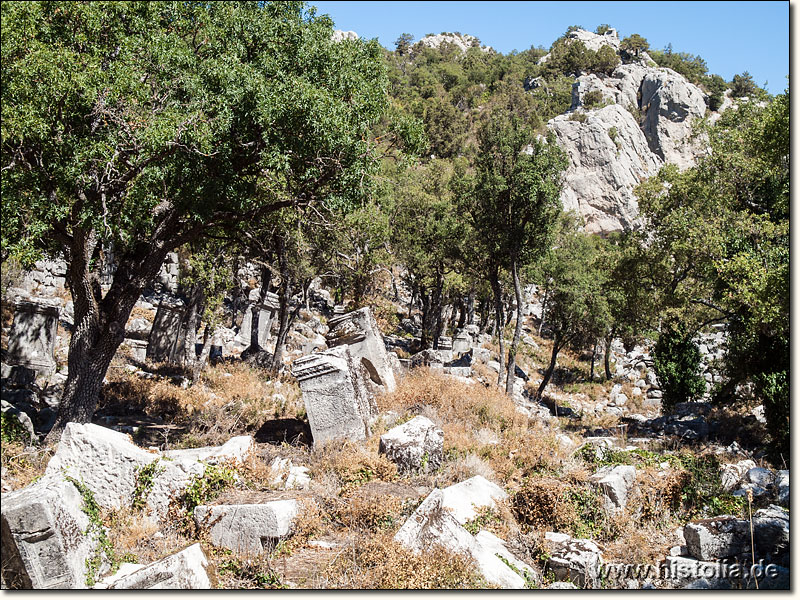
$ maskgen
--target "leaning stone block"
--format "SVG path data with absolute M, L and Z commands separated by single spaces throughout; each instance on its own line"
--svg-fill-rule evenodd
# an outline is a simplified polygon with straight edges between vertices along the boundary
M 326 338 L 329 347 L 347 346 L 355 360 L 363 365 L 373 383 L 382 386 L 388 392 L 394 391 L 396 387 L 395 377 L 382 335 L 369 307 L 361 309 L 333 318 L 328 322 L 329 328 Z
M 483 546 L 465 529 L 457 521 L 444 505 L 442 490 L 433 490 L 395 535 L 394 540 L 418 554 L 428 551 L 435 545 L 441 546 L 453 553 L 465 555 L 473 559 L 477 564 L 484 578 L 490 583 L 504 588 L 521 589 L 525 587 L 525 580 L 497 557 L 492 548 Z
M 370 434 L 369 421 L 375 413 L 357 366 L 347 347 L 339 347 L 328 351 L 299 358 L 292 364 L 292 374 L 299 382 L 315 446 L 336 440 L 350 439 L 357 440 L 365 439 Z
M 108 589 L 211 589 L 211 584 L 206 571 L 208 562 L 199 542 L 177 553 L 155 562 L 117 580 L 110 585 Z
M 497 500 L 507 499 L 508 495 L 503 489 L 479 475 L 442 489 L 443 501 L 443 506 L 450 510 L 455 519 L 462 524 L 476 517 L 477 513 L 476 508 L 486 507 L 495 508 Z
M 406 472 L 422 469 L 429 471 L 436 470 L 441 464 L 443 460 L 443 448 L 444 432 L 429 419 L 423 416 L 417 416 L 409 421 L 390 430 L 380 438 L 379 453 L 386 454 L 391 461 L 398 465 L 399 470 Z
M 582 588 L 593 586 L 595 582 L 599 580 L 601 564 L 603 560 L 601 550 L 591 540 L 571 538 L 568 534 L 549 532 L 545 533 L 545 544 L 551 557 L 547 560 L 547 567 L 553 572 L 557 579 L 571 582 Z
M 300 511 L 300 503 L 296 500 L 279 500 L 262 504 L 197 506 L 194 512 L 194 518 L 199 527 L 208 527 L 211 543 L 216 546 L 227 548 L 236 552 L 253 555 L 271 551 L 277 542 L 291 533 L 294 521 Z
M 161 300 L 148 339 L 148 344 L 146 352 L 146 358 L 154 362 L 168 362 L 173 363 L 182 362 L 185 344 L 186 332 L 185 314 L 186 306 L 176 303 L 172 304 Z
M 25 488 L 2 495 L 2 577 L 11 589 L 77 589 L 86 588 L 87 567 L 86 562 L 98 549 L 98 539 L 94 533 L 86 533 L 90 528 L 90 519 L 83 511 L 83 498 L 74 485 L 59 475 L 50 475 Z
M 602 469 L 589 478 L 590 480 L 598 486 L 603 493 L 606 509 L 615 512 L 623 509 L 626 505 L 629 492 L 636 478 L 636 471 L 635 467 L 628 465 L 622 465 L 611 468 L 607 467 Z

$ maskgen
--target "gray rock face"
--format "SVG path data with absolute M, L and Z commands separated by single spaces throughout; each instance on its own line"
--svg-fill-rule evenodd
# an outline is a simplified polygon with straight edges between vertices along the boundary
M 751 469 L 756 467 L 755 463 L 751 460 L 743 460 L 736 463 L 731 463 L 720 466 L 720 477 L 723 491 L 730 492 L 734 490 L 742 480 L 745 474 Z
M 329 347 L 333 348 L 344 345 L 348 347 L 354 359 L 362 364 L 366 370 L 372 383 L 383 388 L 387 393 L 395 390 L 396 384 L 390 360 L 380 331 L 369 307 L 366 307 L 334 318 L 328 322 L 329 328 L 326 338 Z
M 604 46 L 609 46 L 617 53 L 620 47 L 620 42 L 617 31 L 613 28 L 609 28 L 607 32 L 601 35 L 582 29 L 578 29 L 567 34 L 568 42 L 579 41 L 588 49 L 596 52 Z M 538 64 L 544 64 L 550 59 L 550 52 L 539 59 Z
M 789 514 L 777 506 L 771 505 L 770 507 L 756 511 L 753 521 L 754 538 L 757 554 L 766 555 L 774 559 L 787 553 L 789 549 Z
M 148 339 L 146 357 L 154 362 L 182 362 L 186 335 L 186 323 L 184 322 L 185 306 L 177 303 L 169 303 L 163 300 L 159 305 Z
M 790 496 L 789 470 L 782 470 L 777 472 L 775 484 L 776 492 L 776 498 L 779 505 L 788 507 Z
M 643 129 L 652 150 L 666 162 L 675 164 L 683 170 L 694 165 L 699 148 L 689 142 L 694 120 L 702 118 L 705 113 L 706 107 L 702 92 L 681 75 L 667 68 L 650 69 L 644 78 L 641 87 L 641 107 L 646 114 Z
M 349 350 L 349 346 L 343 346 L 325 352 L 299 358 L 292 363 L 292 374 L 299 381 L 315 446 L 336 440 L 351 439 L 356 440 L 365 439 L 370 433 L 369 422 L 376 410 L 368 395 L 358 367 Z
M 403 472 L 422 470 L 426 472 L 438 469 L 443 460 L 443 448 L 444 432 L 429 419 L 420 415 L 401 425 L 390 430 L 380 438 L 379 452 L 384 454 L 397 465 L 399 470 Z
M 632 190 L 645 179 L 655 174 L 663 162 L 651 152 L 644 134 L 629 111 L 618 105 L 612 105 L 586 113 L 585 122 L 570 119 L 569 115 L 561 115 L 548 122 L 549 128 L 555 132 L 558 144 L 566 151 L 570 159 L 561 196 L 562 204 L 565 210 L 572 210 L 584 217 L 586 231 L 592 233 L 603 233 L 633 228 L 638 217 L 638 203 Z
M 435 35 L 428 35 L 422 38 L 418 43 L 425 47 L 434 48 L 438 48 L 445 43 L 455 45 L 461 52 L 465 52 L 472 47 L 478 47 L 484 52 L 488 52 L 492 48 L 480 45 L 478 38 L 465 34 L 437 34 Z
M 273 550 L 277 542 L 291 533 L 294 520 L 301 510 L 298 500 L 279 500 L 262 504 L 197 506 L 194 513 L 195 522 L 201 527 L 207 526 L 212 544 L 245 554 L 254 555 Z
M 2 579 L 13 589 L 77 589 L 86 588 L 86 562 L 98 548 L 98 540 L 94 534 L 85 535 L 90 525 L 88 516 L 82 511 L 83 499 L 73 484 L 58 474 L 46 477 L 23 489 L 3 495 L 1 520 L 2 532 Z
M 448 487 L 442 490 L 442 504 L 461 525 L 477 516 L 476 509 L 484 507 L 495 508 L 497 500 L 507 499 L 508 495 L 502 488 L 479 475 Z
M 130 590 L 153 589 L 211 589 L 211 584 L 206 571 L 208 562 L 199 542 L 177 553 L 155 562 L 117 580 L 108 587 L 108 589 L 126 589 Z
M 561 533 L 547 532 L 545 536 L 545 541 L 550 557 L 547 562 L 547 566 L 554 574 L 558 580 L 569 581 L 581 588 L 590 587 L 599 580 L 600 568 L 603 560 L 601 551 L 592 541 L 584 539 L 575 539 L 566 534 Z

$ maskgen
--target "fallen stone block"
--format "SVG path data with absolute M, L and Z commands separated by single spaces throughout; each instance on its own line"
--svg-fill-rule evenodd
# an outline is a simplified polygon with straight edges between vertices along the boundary
M 766 488 L 774 483 L 775 475 L 768 469 L 760 467 L 756 467 L 748 470 L 745 475 L 745 480 L 748 482 L 764 488 Z
M 448 487 L 442 490 L 442 505 L 449 510 L 458 523 L 463 524 L 479 515 L 475 508 L 489 507 L 494 509 L 497 500 L 504 500 L 509 496 L 503 489 L 478 474 L 471 478 Z
M 736 463 L 731 463 L 720 466 L 720 477 L 723 491 L 730 492 L 736 488 L 748 471 L 756 466 L 752 460 L 743 460 Z
M 789 514 L 778 506 L 770 505 L 768 508 L 757 510 L 753 516 L 753 530 L 756 555 L 776 560 L 789 552 Z
M 55 454 L 48 464 L 45 475 L 54 475 L 63 472 L 86 484 L 101 507 L 116 508 L 131 505 L 140 470 L 158 461 L 151 478 L 152 484 L 146 495 L 145 503 L 153 517 L 160 519 L 165 516 L 172 498 L 184 490 L 194 477 L 203 475 L 206 465 L 198 460 L 221 461 L 225 459 L 240 460 L 254 442 L 249 436 L 233 438 L 225 445 L 219 447 L 174 451 L 163 454 L 143 449 L 135 445 L 128 435 L 92 424 L 68 423 L 63 433 Z
M 73 484 L 57 474 L 48 476 L 20 490 L 3 495 L 1 516 L 2 546 L 2 577 L 10 589 L 81 589 L 87 587 L 87 560 L 97 552 L 99 543 L 98 536 L 92 532 L 88 533 L 91 524 L 88 516 L 83 511 L 83 499 L 79 491 Z
M 390 430 L 380 438 L 379 452 L 384 454 L 397 465 L 399 470 L 403 472 L 422 470 L 426 472 L 433 471 L 439 468 L 443 460 L 443 448 L 444 432 L 429 419 L 423 416 L 417 416 L 409 421 Z
M 119 580 L 137 571 L 146 565 L 135 563 L 122 563 L 114 574 L 108 576 L 93 586 L 93 589 L 107 589 Z
M 323 352 L 299 358 L 292 363 L 292 374 L 299 382 L 315 446 L 333 441 L 348 439 L 357 440 L 364 439 L 370 435 L 369 421 L 377 412 L 368 395 L 356 363 L 349 351 L 348 345 Z
M 438 545 L 453 553 L 465 555 L 475 560 L 484 578 L 490 583 L 506 589 L 521 589 L 525 587 L 526 581 L 495 555 L 491 548 L 484 547 L 465 529 L 456 520 L 443 504 L 444 497 L 441 490 L 433 490 L 395 535 L 394 540 L 418 554 L 425 552 Z
M 107 589 L 210 589 L 211 585 L 206 569 L 209 564 L 199 542 L 177 553 L 150 564 L 113 582 Z
M 729 516 L 717 517 L 689 523 L 684 528 L 684 536 L 690 555 L 697 559 L 705 561 L 725 558 L 737 555 L 750 550 L 750 533 L 749 522 Z
M 183 461 L 202 461 L 209 464 L 218 464 L 222 462 L 236 462 L 240 463 L 244 462 L 249 454 L 255 448 L 255 439 L 251 436 L 236 436 L 227 441 L 221 446 L 174 450 L 167 451 L 163 452 L 163 456 L 174 460 Z
M 259 504 L 229 505 L 202 505 L 195 508 L 194 519 L 199 528 L 207 528 L 212 545 L 226 548 L 240 553 L 254 555 L 273 550 L 277 542 L 291 533 L 294 520 L 300 511 L 300 503 L 296 500 L 280 500 Z
M 580 588 L 592 587 L 600 578 L 600 567 L 603 560 L 601 551 L 592 541 L 584 539 L 576 539 L 564 533 L 546 532 L 545 537 L 545 542 L 550 557 L 547 561 L 547 567 L 555 576 L 558 580 L 571 582 Z
M 396 386 L 393 369 L 380 331 L 369 307 L 363 308 L 328 320 L 329 329 L 326 338 L 329 347 L 333 348 L 338 346 L 347 345 L 355 361 L 363 365 L 373 383 L 383 387 L 385 391 L 390 392 L 394 391 Z
M 286 458 L 276 457 L 269 466 L 274 476 L 270 482 L 274 485 L 280 486 L 284 489 L 308 489 L 311 479 L 309 474 L 310 470 L 306 467 L 300 466 L 294 466 L 290 458 Z
M 777 474 L 775 482 L 776 495 L 776 499 L 779 505 L 788 507 L 789 503 L 790 493 L 789 470 L 779 470 Z

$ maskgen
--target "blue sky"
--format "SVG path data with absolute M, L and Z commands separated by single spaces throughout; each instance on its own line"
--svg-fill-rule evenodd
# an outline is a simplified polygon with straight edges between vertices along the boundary
M 477 36 L 482 42 L 505 54 L 515 49 L 521 51 L 533 45 L 547 47 L 571 25 L 580 25 L 592 31 L 602 22 L 618 29 L 621 38 L 636 32 L 648 39 L 651 48 L 662 49 L 670 42 L 674 51 L 695 54 L 704 58 L 711 73 L 718 73 L 729 81 L 735 74 L 748 71 L 759 86 L 768 81 L 767 90 L 774 94 L 786 89 L 789 70 L 789 1 L 724 2 L 676 1 L 497 1 L 447 2 L 431 1 L 372 2 L 332 1 L 308 2 L 318 8 L 318 14 L 330 14 L 338 29 L 351 30 L 366 38 L 377 38 L 383 46 L 393 49 L 395 40 L 403 33 L 410 33 L 418 40 L 426 34 L 454 31 Z

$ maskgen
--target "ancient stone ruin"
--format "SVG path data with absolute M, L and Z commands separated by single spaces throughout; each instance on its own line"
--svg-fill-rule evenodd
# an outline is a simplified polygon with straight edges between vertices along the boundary
M 240 329 L 234 341 L 249 347 L 251 341 L 253 308 L 259 309 L 258 332 L 258 342 L 260 347 L 265 348 L 270 338 L 271 330 L 274 321 L 279 309 L 279 300 L 276 294 L 267 292 L 263 305 L 254 303 L 249 305 L 244 312 Z
M 339 346 L 346 345 L 354 359 L 360 362 L 366 370 L 372 383 L 382 387 L 387 393 L 395 390 L 396 384 L 392 367 L 382 336 L 369 307 L 366 307 L 332 319 L 328 322 L 329 331 L 325 338 L 329 347 L 333 348 Z
M 34 369 L 41 374 L 50 374 L 56 369 L 56 363 L 54 353 L 58 323 L 59 309 L 58 305 L 41 301 L 18 300 L 15 304 L 14 320 L 9 337 L 8 356 L 8 364 L 28 367 Z
M 184 349 L 186 335 L 185 312 L 185 306 L 177 303 L 170 303 L 162 300 L 159 304 L 155 319 L 149 336 L 146 357 L 153 362 L 177 362 L 181 360 Z
M 333 440 L 351 439 L 356 440 L 364 439 L 370 435 L 369 421 L 376 414 L 376 408 L 368 394 L 362 378 L 360 368 L 347 346 L 299 358 L 292 365 L 292 374 L 298 381 L 301 388 L 315 447 Z

